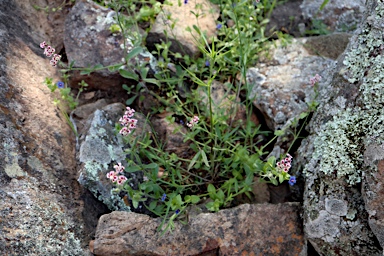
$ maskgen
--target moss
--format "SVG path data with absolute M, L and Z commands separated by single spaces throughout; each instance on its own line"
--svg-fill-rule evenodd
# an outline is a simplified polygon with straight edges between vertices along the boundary
M 327 175 L 334 176 L 337 178 L 344 178 L 351 185 L 361 182 L 361 174 L 363 163 L 363 155 L 366 145 L 372 142 L 381 143 L 384 141 L 384 112 L 382 108 L 384 101 L 384 72 L 384 58 L 382 54 L 384 50 L 384 44 L 383 40 L 384 34 L 379 24 L 384 12 L 384 4 L 379 2 L 373 14 L 367 20 L 368 22 L 362 27 L 357 39 L 353 39 L 343 62 L 344 67 L 340 73 L 349 83 L 359 85 L 359 95 L 355 102 L 355 106 L 360 106 L 339 111 L 333 118 L 334 119 L 325 124 L 314 143 L 315 148 L 314 157 L 320 160 L 320 171 Z

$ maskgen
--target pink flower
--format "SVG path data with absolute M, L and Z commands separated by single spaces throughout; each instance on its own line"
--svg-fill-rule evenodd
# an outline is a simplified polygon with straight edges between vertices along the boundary
M 321 81 L 322 78 L 321 77 L 319 74 L 316 74 L 314 77 L 310 78 L 310 84 L 313 86 L 320 81 Z
M 127 127 L 123 127 L 120 131 L 119 133 L 124 136 L 126 136 L 131 133 L 131 130 Z
M 288 172 L 291 167 L 292 156 L 290 154 L 286 154 L 288 155 L 283 159 L 280 161 L 276 163 L 276 167 L 278 171 L 283 172 Z
M 123 173 L 125 169 L 125 167 L 120 163 L 116 164 L 118 165 L 114 165 L 114 170 L 115 168 L 116 173 Z
M 117 181 L 117 184 L 120 185 L 124 184 L 127 180 L 128 179 L 124 176 L 123 175 L 119 176 L 119 177 Z
M 116 175 L 117 174 L 113 171 L 109 171 L 111 172 L 107 173 L 107 175 L 106 175 L 108 179 L 113 180 Z
M 124 136 L 126 136 L 132 132 L 131 129 L 135 129 L 137 124 L 138 120 L 132 118 L 135 112 L 135 110 L 130 108 L 131 107 L 126 107 L 126 110 L 124 115 L 119 120 L 120 124 L 124 127 L 118 132 Z
M 40 45 L 40 46 L 43 50 L 47 45 L 45 41 L 43 41 Z
M 198 123 L 199 119 L 199 117 L 198 116 L 194 116 L 190 121 L 190 122 L 187 123 L 187 126 L 191 128 L 196 124 Z

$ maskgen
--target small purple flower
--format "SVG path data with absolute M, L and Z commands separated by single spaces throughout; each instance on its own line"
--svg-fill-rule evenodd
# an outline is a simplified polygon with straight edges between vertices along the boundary
M 63 89 L 65 86 L 64 82 L 60 81 L 57 82 L 57 86 L 59 89 Z
M 184 4 L 187 4 L 188 2 L 188 0 L 184 0 Z
M 207 67 L 211 66 L 210 65 L 210 64 L 209 60 L 206 60 L 205 65 Z
M 218 24 L 216 27 L 216 29 L 221 29 L 222 28 L 222 24 Z
M 161 201 L 164 202 L 166 198 L 166 194 L 164 193 L 161 198 Z
M 179 214 L 180 212 L 180 210 L 178 208 L 175 212 L 175 214 Z
M 296 177 L 294 176 L 290 176 L 289 182 L 288 180 L 289 185 L 293 186 L 296 182 Z

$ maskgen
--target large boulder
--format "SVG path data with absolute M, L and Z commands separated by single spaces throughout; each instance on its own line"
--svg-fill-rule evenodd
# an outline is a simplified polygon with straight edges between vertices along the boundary
M 366 4 L 367 9 L 362 24 L 351 39 L 346 51 L 338 60 L 338 64 L 332 77 L 332 82 L 320 91 L 320 104 L 309 126 L 310 136 L 304 141 L 299 149 L 296 170 L 303 170 L 306 180 L 304 198 L 304 225 L 307 238 L 320 255 L 382 255 L 382 248 L 384 244 L 383 231 L 384 218 L 382 212 L 383 195 L 381 186 L 383 151 L 384 140 L 383 131 L 384 112 L 383 108 L 384 98 L 383 93 L 384 87 L 382 71 L 384 67 L 383 56 L 384 42 L 383 21 L 384 5 L 381 1 L 369 0 Z
M 76 180 L 76 164 L 74 156 L 74 138 L 73 133 L 58 109 L 52 103 L 53 97 L 43 82 L 47 76 L 57 80 L 56 69 L 51 66 L 39 45 L 43 40 L 50 41 L 57 45 L 62 44 L 52 31 L 57 30 L 59 35 L 63 28 L 51 23 L 50 18 L 55 17 L 60 20 L 60 11 L 53 14 L 34 10 L 29 2 L 18 0 L 2 0 L 0 4 L 0 78 L 0 240 L 0 255 L 86 255 L 87 234 L 93 234 L 85 220 L 91 213 L 83 214 L 84 202 L 81 198 L 82 190 Z M 50 6 L 59 6 L 63 1 L 51 1 Z M 33 1 L 43 7 L 47 1 Z
M 177 222 L 173 231 L 162 235 L 157 230 L 162 220 L 139 214 L 126 212 L 113 212 L 100 218 L 95 239 L 91 244 L 95 255 L 125 256 L 134 255 L 156 255 L 160 256 L 185 255 L 299 255 L 305 247 L 300 222 L 300 205 L 296 203 L 274 204 L 244 204 L 235 208 L 223 210 L 217 213 L 203 213 L 193 216 L 189 216 L 188 223 L 184 224 Z

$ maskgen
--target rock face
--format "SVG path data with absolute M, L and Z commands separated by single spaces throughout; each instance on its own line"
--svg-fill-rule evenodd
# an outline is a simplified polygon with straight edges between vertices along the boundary
M 362 24 L 351 39 L 348 47 L 345 52 L 338 60 L 338 65 L 333 75 L 332 82 L 320 92 L 320 105 L 309 126 L 311 134 L 302 144 L 299 150 L 297 162 L 302 164 L 297 170 L 303 169 L 306 179 L 304 198 L 304 223 L 306 236 L 316 250 L 323 255 L 381 255 L 384 243 L 383 236 L 383 228 L 384 218 L 382 212 L 383 193 L 381 187 L 383 167 L 383 145 L 384 141 L 383 132 L 384 111 L 382 106 L 384 102 L 383 63 L 383 22 L 384 4 L 380 1 L 369 0 L 366 4 L 367 10 Z
M 317 19 L 323 21 L 326 26 L 332 31 L 345 32 L 354 31 L 358 25 L 361 21 L 363 14 L 365 10 L 365 0 L 354 0 L 332 1 L 328 1 L 323 10 L 320 10 L 320 6 L 322 5 L 323 1 L 311 0 L 304 0 L 300 6 L 301 7 L 304 18 L 313 20 Z
M 152 46 L 156 43 L 171 41 L 173 46 L 169 47 L 171 51 L 176 52 L 194 57 L 198 55 L 199 51 L 196 40 L 200 37 L 196 32 L 193 27 L 195 25 L 200 29 L 202 33 L 206 32 L 207 41 L 211 43 L 211 39 L 216 33 L 216 23 L 219 16 L 218 8 L 206 0 L 197 0 L 191 1 L 185 0 L 181 1 L 177 0 L 171 0 L 168 5 L 164 5 L 163 10 L 157 17 L 155 22 L 147 38 L 147 44 Z M 190 28 L 190 32 L 185 29 Z M 197 19 L 196 15 L 200 15 Z M 167 35 L 163 32 L 166 31 Z
M 55 27 L 47 18 L 56 16 L 54 23 L 60 19 L 60 12 L 48 14 L 34 10 L 29 2 L 9 0 L 0 1 L 0 71 L 0 221 L 0 255 L 86 255 L 84 242 L 92 231 L 85 229 L 87 225 L 82 216 L 84 203 L 81 199 L 81 188 L 77 183 L 74 156 L 74 140 L 73 133 L 60 113 L 52 103 L 53 98 L 49 90 L 43 83 L 46 76 L 57 79 L 56 70 L 49 63 L 49 58 L 43 57 L 43 51 L 38 46 L 43 40 L 55 42 L 55 46 L 61 44 L 52 31 L 60 32 L 63 28 Z M 57 6 L 63 1 L 51 1 L 50 7 Z M 44 7 L 47 1 L 33 1 L 39 5 Z
M 282 129 L 290 125 L 290 123 L 302 113 L 308 110 L 308 105 L 314 98 L 313 86 L 311 86 L 309 79 L 317 74 L 325 78 L 320 81 L 319 86 L 322 87 L 326 85 L 329 74 L 336 62 L 330 59 L 310 54 L 303 46 L 308 39 L 304 38 L 302 39 L 294 39 L 292 43 L 286 46 L 279 45 L 277 48 L 271 50 L 269 58 L 263 59 L 257 67 L 251 68 L 247 71 L 247 81 L 251 86 L 252 90 L 249 96 L 253 103 L 263 114 L 267 124 L 271 130 L 275 130 Z
M 165 233 L 163 237 L 156 230 L 161 223 L 161 219 L 154 219 L 147 216 L 134 213 L 122 212 L 113 212 L 100 218 L 95 240 L 93 244 L 94 248 L 93 253 L 97 255 L 121 256 L 138 255 L 208 255 L 299 255 L 304 246 L 304 242 L 299 218 L 300 207 L 298 203 L 286 203 L 277 205 L 263 204 L 253 205 L 245 204 L 231 209 L 223 210 L 217 213 L 203 213 L 189 219 L 188 224 L 175 223 L 175 229 L 171 232 Z
M 68 15 L 65 22 L 65 27 L 64 42 L 68 59 L 68 63 L 74 62 L 74 68 L 83 68 L 92 67 L 99 64 L 106 66 L 125 63 L 124 56 L 128 52 L 134 47 L 133 42 L 135 37 L 140 37 L 141 31 L 131 31 L 132 39 L 125 42 L 126 47 L 124 50 L 124 40 L 121 33 L 112 33 L 110 29 L 111 25 L 116 24 L 116 12 L 98 5 L 90 1 L 79 0 Z M 111 72 L 105 68 L 94 72 L 90 76 L 86 75 L 82 75 L 77 71 L 71 72 L 70 82 L 72 87 L 77 87 L 78 83 L 83 80 L 89 84 L 88 90 L 101 90 L 109 92 L 119 93 L 123 93 L 122 84 L 133 84 L 136 82 L 123 78 L 117 71 Z M 130 63 L 136 67 L 146 64 L 152 73 L 156 72 L 156 61 L 150 53 L 144 50 L 134 58 L 130 59 Z

